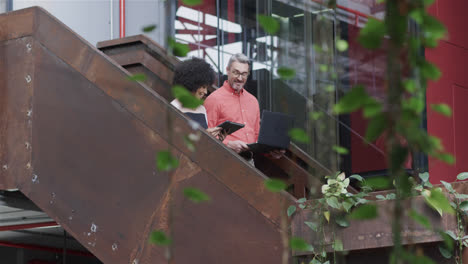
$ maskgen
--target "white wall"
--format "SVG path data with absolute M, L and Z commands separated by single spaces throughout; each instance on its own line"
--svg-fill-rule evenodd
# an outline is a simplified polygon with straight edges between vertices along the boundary
M 39 6 L 45 9 L 69 27 L 78 34 L 95 46 L 97 42 L 119 37 L 119 0 L 13 0 L 13 10 L 16 10 L 33 6 Z M 151 24 L 157 24 L 157 29 L 148 35 L 157 42 L 163 45 L 165 44 L 165 0 L 126 0 L 126 36 L 143 34 L 141 29 L 145 26 Z M 112 14 L 113 25 L 111 29 L 111 9 Z
M 0 13 L 2 13 L 6 12 L 7 0 L 0 0 Z

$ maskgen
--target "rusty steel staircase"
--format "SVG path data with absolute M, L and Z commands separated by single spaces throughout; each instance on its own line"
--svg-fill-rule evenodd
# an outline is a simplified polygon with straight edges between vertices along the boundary
M 281 204 L 294 203 L 294 198 L 287 193 L 271 193 L 264 188 L 265 176 L 219 142 L 201 130 L 201 139 L 195 143 L 196 152 L 190 151 L 185 144 L 183 136 L 193 132 L 186 117 L 173 108 L 163 97 L 143 84 L 127 80 L 129 72 L 107 57 L 41 8 L 31 8 L 0 15 L 0 190 L 20 190 L 104 263 L 166 263 L 164 249 L 148 243 L 149 234 L 156 229 L 167 230 L 171 225 L 174 243 L 174 263 L 189 263 L 195 261 L 201 263 L 280 263 L 282 250 L 279 227 Z M 180 159 L 180 166 L 175 171 L 164 173 L 156 170 L 155 157 L 157 152 L 169 148 Z M 185 199 L 181 191 L 188 186 L 201 189 L 211 197 L 211 203 L 195 204 Z M 170 175 L 175 179 L 172 194 L 168 192 Z M 171 218 L 168 214 L 168 207 L 172 208 Z M 170 194 L 174 201 L 170 205 Z

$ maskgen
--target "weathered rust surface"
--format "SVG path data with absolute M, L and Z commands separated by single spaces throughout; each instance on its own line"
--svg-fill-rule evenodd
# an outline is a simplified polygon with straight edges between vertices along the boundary
M 148 78 L 145 83 L 168 101 L 173 99 L 169 89 L 171 85 L 175 65 L 179 62 L 176 58 L 167 55 L 167 51 L 150 39 L 143 35 L 138 35 L 129 37 L 101 42 L 97 44 L 98 48 L 120 65 L 133 73 L 144 73 Z M 294 186 L 290 192 L 297 198 L 305 197 L 309 197 L 309 193 L 304 190 L 311 188 L 320 188 L 320 176 L 331 175 L 330 171 L 293 144 L 291 144 L 287 155 L 292 158 L 285 157 L 279 160 L 273 160 L 261 157 L 256 158 L 255 162 L 258 169 L 268 176 L 285 179 L 290 184 Z M 307 168 L 313 168 L 315 177 L 310 177 L 310 172 Z M 300 164 L 307 164 L 303 168 Z M 311 193 L 318 193 L 316 189 Z
M 15 21 L 18 25 L 8 22 L 9 28 L 18 32 L 1 31 L 0 54 L 7 52 L 12 59 L 2 63 L 0 86 L 0 127 L 1 161 L 14 157 L 17 161 L 7 169 L 16 173 L 1 173 L 0 188 L 18 188 L 101 260 L 105 263 L 166 263 L 164 250 L 147 243 L 151 230 L 171 228 L 175 242 L 175 263 L 201 262 L 206 263 L 280 263 L 281 245 L 279 231 L 280 203 L 295 201 L 288 193 L 273 194 L 263 187 L 264 176 L 217 140 L 202 131 L 191 129 L 187 119 L 160 96 L 145 85 L 127 80 L 127 72 L 42 9 L 29 9 L 0 15 L 0 22 Z M 181 161 L 180 168 L 170 173 L 156 171 L 155 158 L 157 152 L 169 148 Z M 194 204 L 184 198 L 181 191 L 188 186 L 200 188 L 211 196 L 211 202 L 204 204 Z M 201 137 L 195 144 L 197 151 L 192 153 L 184 143 L 183 136 L 189 133 L 199 133 Z M 176 180 L 171 188 L 174 199 L 172 218 L 168 217 L 169 199 L 169 179 L 172 174 Z M 25 86 L 24 72 L 31 72 L 30 86 Z M 25 47 L 30 47 L 31 53 L 24 53 Z M 27 148 L 24 140 L 31 142 Z M 28 159 L 31 165 L 25 168 Z
M 32 102 L 32 96 L 34 80 L 33 53 L 32 45 L 34 40 L 30 37 L 22 37 L 0 43 L 0 87 L 14 87 L 14 89 L 0 89 L 0 189 L 17 189 L 17 175 L 31 175 L 31 131 L 32 123 L 31 118 L 33 109 Z
M 337 238 L 340 238 L 343 243 L 344 251 L 348 251 L 390 247 L 393 245 L 392 234 L 392 222 L 394 201 L 390 200 L 376 201 L 378 208 L 378 217 L 371 220 L 350 220 L 350 227 L 344 228 L 338 227 L 332 220 L 324 229 L 325 240 L 328 250 L 331 250 L 331 244 L 333 240 L 333 228 Z M 418 196 L 407 202 L 403 205 L 409 207 L 409 203 L 412 202 L 412 208 L 429 219 L 435 230 L 456 230 L 456 217 L 453 215 L 444 214 L 442 218 L 436 211 L 427 206 L 422 196 Z M 415 244 L 443 241 L 437 233 L 430 231 L 415 222 L 406 215 L 403 219 L 402 234 L 403 244 Z M 302 238 L 313 245 L 317 245 L 317 242 L 323 240 L 303 222 L 315 220 L 317 211 L 303 210 L 294 215 L 292 223 L 292 234 Z M 305 252 L 295 252 L 295 255 L 306 255 L 311 253 Z

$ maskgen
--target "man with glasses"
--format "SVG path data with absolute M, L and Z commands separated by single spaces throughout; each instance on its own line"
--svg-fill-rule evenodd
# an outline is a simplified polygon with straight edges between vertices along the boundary
M 237 153 L 242 153 L 247 160 L 252 160 L 252 154 L 249 150 L 248 143 L 253 143 L 257 141 L 260 127 L 260 113 L 258 101 L 255 97 L 244 89 L 249 73 L 249 60 L 246 55 L 239 53 L 232 56 L 229 61 L 226 69 L 228 78 L 221 87 L 208 96 L 204 103 L 207 113 L 208 127 L 214 127 L 226 121 L 230 121 L 246 125 L 243 128 L 225 137 L 223 143 Z M 274 151 L 270 154 L 275 158 L 280 158 L 285 151 Z

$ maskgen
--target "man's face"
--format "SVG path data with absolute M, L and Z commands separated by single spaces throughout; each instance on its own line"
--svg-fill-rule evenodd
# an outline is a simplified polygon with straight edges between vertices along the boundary
M 228 82 L 232 88 L 238 92 L 241 91 L 245 84 L 247 80 L 249 72 L 249 65 L 245 63 L 242 63 L 235 61 L 230 65 L 230 68 L 227 68 Z

